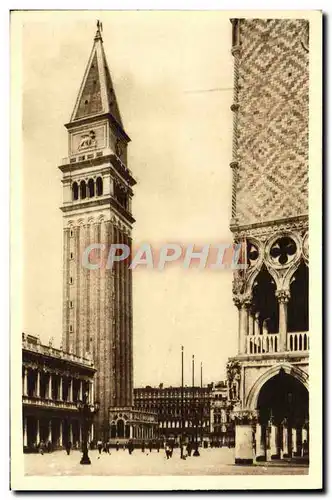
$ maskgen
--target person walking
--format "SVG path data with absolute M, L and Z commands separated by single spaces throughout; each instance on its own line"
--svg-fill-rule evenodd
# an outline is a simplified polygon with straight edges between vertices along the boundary
M 97 442 L 97 448 L 99 452 L 99 455 L 101 455 L 102 450 L 103 446 L 102 442 L 103 441 L 99 440 Z
M 165 446 L 165 450 L 167 461 L 171 456 L 171 449 L 168 443 L 166 443 Z
M 68 441 L 66 445 L 66 449 L 67 455 L 70 455 L 70 450 L 71 452 L 72 445 L 71 441 Z
M 144 454 L 145 448 L 145 442 L 143 439 L 141 447 L 141 450 Z
M 119 441 L 116 441 L 116 451 L 120 450 L 119 449 Z
M 152 451 L 152 441 L 150 440 L 148 444 L 148 447 L 151 454 Z

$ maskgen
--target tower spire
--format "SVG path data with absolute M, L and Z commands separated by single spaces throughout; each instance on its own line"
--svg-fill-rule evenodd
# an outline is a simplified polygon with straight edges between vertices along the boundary
M 103 30 L 102 23 L 98 20 L 97 19 L 96 26 L 97 24 L 97 29 L 96 34 L 94 40 L 96 41 L 101 40 L 99 41 L 104 41 L 102 40 L 102 36 L 101 34 Z

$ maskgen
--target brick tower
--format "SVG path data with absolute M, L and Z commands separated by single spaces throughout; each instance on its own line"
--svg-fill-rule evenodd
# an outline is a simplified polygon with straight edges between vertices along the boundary
M 247 270 L 235 272 L 233 284 L 233 298 L 239 312 L 238 354 L 228 362 L 229 395 L 235 407 L 233 415 L 236 426 L 236 463 L 242 463 L 305 454 L 308 446 L 308 370 L 309 348 L 308 315 L 308 99 L 309 73 L 309 24 L 306 20 L 288 19 L 233 19 L 232 24 L 233 31 L 232 52 L 234 57 L 233 148 L 233 176 L 231 228 L 235 242 L 243 242 L 247 251 Z M 253 439 L 256 440 L 256 455 L 253 454 Z
M 127 147 L 130 140 L 123 126 L 103 46 L 100 23 L 98 22 L 92 49 L 70 121 L 65 125 L 68 132 L 68 156 L 59 167 L 63 174 L 63 203 L 62 208 L 64 225 L 63 288 L 63 348 L 78 355 L 91 355 L 97 368 L 94 398 L 100 401 L 100 410 L 95 421 L 95 438 L 107 439 L 109 435 L 109 408 L 130 408 L 133 403 L 132 303 L 132 276 L 127 264 L 122 262 L 114 265 L 113 269 L 88 269 L 82 265 L 83 252 L 91 244 L 105 244 L 106 248 L 112 243 L 123 243 L 131 246 L 131 233 L 134 220 L 131 211 L 131 202 L 135 181 L 127 165 Z

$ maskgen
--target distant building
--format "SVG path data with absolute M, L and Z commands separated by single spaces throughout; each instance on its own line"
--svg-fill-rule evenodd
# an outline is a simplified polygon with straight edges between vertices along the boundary
M 222 387 L 209 384 L 204 387 L 192 387 L 184 386 L 182 395 L 182 387 L 165 387 L 161 383 L 159 387 L 153 387 L 149 386 L 134 389 L 134 401 L 135 407 L 147 411 L 153 411 L 157 413 L 158 417 L 158 436 L 161 438 L 179 440 L 182 432 L 188 441 L 189 440 L 210 440 L 213 434 L 221 440 L 223 429 L 218 426 L 219 418 L 226 419 L 225 415 L 227 395 L 227 388 L 225 383 Z M 223 397 L 219 399 L 219 393 Z
M 70 440 L 74 447 L 79 447 L 82 439 L 82 430 L 79 413 L 77 407 L 77 401 L 83 399 L 83 394 L 87 393 L 91 403 L 94 399 L 94 381 L 95 369 L 91 360 L 67 353 L 53 347 L 44 345 L 35 336 L 22 334 L 22 393 L 23 415 L 23 445 L 25 451 L 34 451 L 40 443 L 51 443 L 53 449 L 64 447 Z M 93 423 L 89 430 L 89 441 L 93 440 L 94 436 Z

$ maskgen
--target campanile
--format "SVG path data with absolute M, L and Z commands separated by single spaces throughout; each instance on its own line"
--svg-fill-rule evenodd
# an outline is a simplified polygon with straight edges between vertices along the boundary
M 81 263 L 84 250 L 91 244 L 102 243 L 109 247 L 111 243 L 121 243 L 131 246 L 131 233 L 134 220 L 131 211 L 132 189 L 136 182 L 127 165 L 127 147 L 130 140 L 124 129 L 103 45 L 101 25 L 98 21 L 91 52 L 70 120 L 65 126 L 68 133 L 68 155 L 59 167 L 62 173 L 63 201 L 61 209 L 63 213 L 63 349 L 78 355 L 91 355 L 97 368 L 94 399 L 100 401 L 100 410 L 95 421 L 95 437 L 107 438 L 109 430 L 109 412 L 111 408 L 131 407 L 133 403 L 132 301 L 132 276 L 127 264 L 123 262 L 114 265 L 113 269 L 88 269 Z

